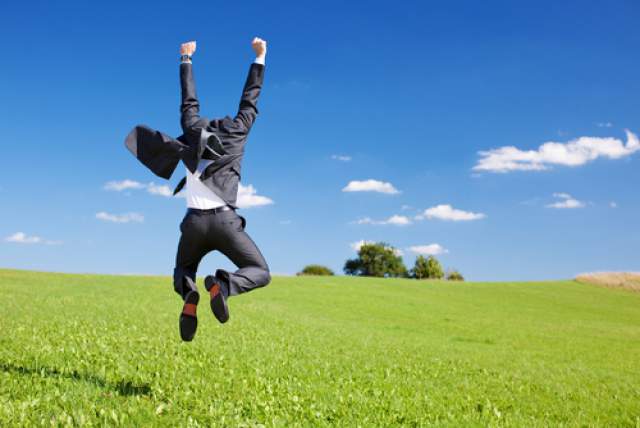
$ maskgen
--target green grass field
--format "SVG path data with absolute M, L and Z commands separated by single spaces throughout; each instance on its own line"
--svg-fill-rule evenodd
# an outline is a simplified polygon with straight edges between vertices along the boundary
M 0 426 L 60 425 L 267 426 L 573 426 L 640 426 L 640 293 L 600 288 L 569 281 L 530 283 L 456 283 L 341 277 L 276 277 L 268 287 L 230 300 L 231 320 L 224 326 L 217 323 L 206 304 L 200 306 L 198 332 L 192 343 L 181 343 L 178 332 L 178 315 L 182 307 L 168 277 L 76 275 L 0 270 Z

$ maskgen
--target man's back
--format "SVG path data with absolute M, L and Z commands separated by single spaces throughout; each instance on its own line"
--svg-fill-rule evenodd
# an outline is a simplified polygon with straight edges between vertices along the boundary
M 214 208 L 223 204 L 235 205 L 240 178 L 243 153 L 249 132 L 258 114 L 257 103 L 261 90 L 264 77 L 265 57 L 266 49 L 253 61 L 244 85 L 238 112 L 234 118 L 227 116 L 223 118 L 210 120 L 200 115 L 200 105 L 197 98 L 191 57 L 189 53 L 195 52 L 195 41 L 182 46 L 187 54 L 183 54 L 180 66 L 181 98 L 181 125 L 188 144 L 195 148 L 196 159 L 186 162 L 187 174 L 177 187 L 174 193 L 186 185 L 187 206 L 194 208 L 210 207 Z M 204 158 L 214 162 L 203 162 Z

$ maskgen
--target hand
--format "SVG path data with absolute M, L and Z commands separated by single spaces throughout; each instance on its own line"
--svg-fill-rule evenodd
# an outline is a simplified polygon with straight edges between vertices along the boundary
M 252 42 L 252 47 L 255 52 L 257 57 L 263 57 L 266 55 L 267 47 L 267 42 L 261 38 L 255 37 Z
M 195 53 L 196 49 L 196 43 L 195 41 L 191 41 L 186 43 L 181 44 L 180 51 L 180 55 L 187 55 L 191 56 Z

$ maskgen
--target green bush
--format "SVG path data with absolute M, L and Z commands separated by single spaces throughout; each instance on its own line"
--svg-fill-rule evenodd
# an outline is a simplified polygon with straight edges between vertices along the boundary
M 448 271 L 446 278 L 447 280 L 454 281 L 464 281 L 464 278 L 462 274 L 458 271 L 454 269 Z
M 407 270 L 401 258 L 397 253 L 396 249 L 383 242 L 362 245 L 358 251 L 358 257 L 353 259 L 347 260 L 343 269 L 346 275 L 352 275 L 382 277 L 400 277 L 407 276 Z
M 421 255 L 416 258 L 414 267 L 411 272 L 411 276 L 417 279 L 442 279 L 444 276 L 444 272 L 442 267 L 439 261 L 433 256 L 429 256 L 426 258 Z
M 335 274 L 332 270 L 325 266 L 314 264 L 308 265 L 304 267 L 302 271 L 296 275 L 306 275 L 327 276 L 332 276 Z

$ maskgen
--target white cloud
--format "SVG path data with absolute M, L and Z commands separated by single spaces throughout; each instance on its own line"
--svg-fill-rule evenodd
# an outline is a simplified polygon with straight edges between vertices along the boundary
M 350 246 L 355 252 L 359 251 L 362 246 L 366 244 L 372 244 L 375 242 L 371 241 L 361 240 L 359 241 L 357 241 L 350 244 Z
M 5 241 L 8 242 L 24 244 L 40 244 L 53 245 L 57 245 L 63 243 L 60 241 L 56 241 L 46 240 L 38 236 L 29 236 L 22 232 L 18 232 L 14 234 L 5 238 Z
M 388 182 L 384 182 L 372 179 L 361 181 L 350 181 L 347 186 L 342 189 L 343 192 L 362 192 L 369 191 L 382 193 L 389 194 L 396 194 L 400 193 L 392 184 Z
M 583 208 L 586 205 L 582 202 L 574 199 L 568 199 L 561 201 L 546 205 L 550 208 L 563 209 Z
M 602 122 L 595 124 L 599 127 L 603 128 L 610 128 L 614 125 L 610 122 Z
M 147 191 L 151 194 L 163 196 L 168 197 L 172 197 L 173 193 L 169 186 L 165 185 L 157 185 L 152 182 L 147 185 Z
M 582 208 L 586 205 L 584 202 L 574 199 L 570 194 L 566 193 L 555 193 L 552 195 L 556 198 L 561 199 L 558 201 L 545 206 L 549 208 L 562 209 L 569 209 Z
M 348 162 L 352 160 L 351 156 L 345 155 L 335 155 L 335 154 L 330 157 L 334 160 L 336 160 L 344 162 Z
M 133 222 L 142 223 L 144 220 L 144 215 L 137 213 L 128 213 L 117 215 L 119 214 L 111 214 L 103 211 L 96 214 L 96 218 L 105 221 L 117 223 L 126 223 Z
M 244 186 L 239 183 L 237 199 L 237 203 L 238 207 L 243 208 L 248 208 L 273 204 L 274 202 L 273 200 L 265 196 L 257 195 L 257 191 L 252 185 Z
M 451 205 L 446 204 L 442 204 L 427 209 L 421 214 L 415 217 L 416 219 L 421 220 L 425 218 L 430 219 L 437 219 L 449 221 L 469 221 L 481 219 L 486 217 L 486 215 L 482 213 L 469 212 L 453 208 Z
M 434 243 L 435 244 L 422 245 L 412 246 L 407 249 L 416 254 L 423 255 L 438 255 L 448 253 L 449 251 L 438 244 Z
M 365 217 L 360 219 L 354 222 L 357 224 L 380 224 L 369 217 Z
M 553 193 L 553 196 L 557 198 L 564 199 L 570 199 L 571 197 L 571 195 L 567 193 L 563 192 L 555 192 L 557 193 Z
M 121 191 L 131 189 L 141 189 L 146 187 L 146 185 L 137 181 L 127 179 L 120 181 L 110 181 L 105 184 L 104 187 L 105 190 L 114 191 Z
M 626 144 L 620 139 L 609 137 L 605 138 L 595 137 L 581 137 L 565 143 L 549 142 L 544 143 L 536 150 L 523 151 L 513 146 L 507 146 L 479 152 L 480 158 L 472 170 L 483 171 L 498 173 L 504 173 L 517 170 L 533 170 L 537 171 L 549 169 L 551 165 L 579 166 L 601 157 L 617 159 L 631 155 L 640 149 L 640 142 L 635 134 L 627 130 L 626 135 L 627 139 Z
M 4 239 L 6 242 L 10 242 L 26 244 L 32 244 L 39 243 L 43 240 L 37 236 L 28 236 L 22 232 L 18 232 Z
M 109 191 L 123 191 L 133 189 L 137 190 L 144 189 L 150 194 L 168 197 L 172 196 L 172 192 L 168 185 L 157 185 L 153 182 L 147 183 L 142 183 L 134 180 L 126 179 L 119 181 L 110 181 L 105 184 L 103 188 Z
M 390 225 L 403 226 L 408 225 L 412 223 L 408 217 L 400 215 L 393 215 L 387 219 L 378 221 L 374 220 L 369 217 L 365 217 L 358 220 L 354 223 L 361 224 L 384 225 Z
M 407 225 L 411 224 L 411 220 L 408 217 L 400 215 L 393 215 L 386 220 L 386 224 L 397 225 L 401 226 L 403 225 Z
M 616 202 L 612 201 L 613 202 L 610 202 L 609 206 L 612 208 L 617 208 L 618 206 Z

